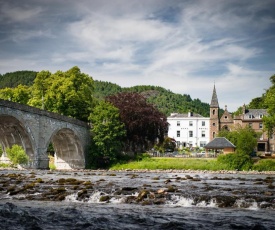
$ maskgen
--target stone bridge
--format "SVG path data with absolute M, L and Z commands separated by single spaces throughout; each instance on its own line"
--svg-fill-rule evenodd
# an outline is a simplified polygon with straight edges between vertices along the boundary
M 50 144 L 52 144 L 55 152 L 54 157 L 55 161 L 55 165 L 57 169 L 85 168 L 87 154 L 89 149 L 90 141 L 90 129 L 87 123 L 68 117 L 42 110 L 32 107 L 0 99 L 0 144 L 3 150 L 2 159 L 6 157 L 6 148 L 9 148 L 16 144 L 22 146 L 30 159 L 28 167 L 36 169 L 49 169 L 49 159 L 47 151 Z

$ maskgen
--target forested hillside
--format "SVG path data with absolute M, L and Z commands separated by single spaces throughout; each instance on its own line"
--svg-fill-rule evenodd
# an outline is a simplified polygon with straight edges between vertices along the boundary
M 95 81 L 95 96 L 100 99 L 101 99 L 109 95 L 115 94 L 121 92 L 136 92 L 140 93 L 147 98 L 148 102 L 154 105 L 163 113 L 167 116 L 174 112 L 183 113 L 190 111 L 201 114 L 203 116 L 209 116 L 209 104 L 201 102 L 198 98 L 193 100 L 190 95 L 182 94 L 184 95 L 174 93 L 161 87 L 155 86 L 150 86 L 146 85 L 123 88 L 117 85 L 112 83 L 99 81 Z
M 18 71 L 14 72 L 8 73 L 1 75 L 0 73 L 0 88 L 5 88 L 7 87 L 12 88 L 16 87 L 20 84 L 28 86 L 30 86 L 32 85 L 37 73 L 38 72 L 32 71 Z
M 94 97 L 100 100 L 104 99 L 107 96 L 121 92 L 136 92 L 140 93 L 147 98 L 148 102 L 154 105 L 163 113 L 167 116 L 174 112 L 183 113 L 190 111 L 201 114 L 203 116 L 209 116 L 209 104 L 202 102 L 198 99 L 192 99 L 190 95 L 182 94 L 184 95 L 174 93 L 161 87 L 144 85 L 125 88 L 119 86 L 119 85 L 109 82 L 94 80 L 95 87 L 94 92 Z M 29 86 L 33 84 L 33 80 L 35 79 L 37 72 L 31 71 L 15 71 L 17 72 L 7 73 L 0 76 L 0 88 L 4 88 L 9 87 L 13 88 L 18 86 L 20 84 Z

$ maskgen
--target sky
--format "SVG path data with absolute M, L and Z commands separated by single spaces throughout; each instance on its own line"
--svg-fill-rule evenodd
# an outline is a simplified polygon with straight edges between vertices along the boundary
M 53 73 L 59 70 L 65 71 L 76 66 L 95 80 L 107 81 L 125 87 L 140 85 L 149 85 L 160 86 L 175 93 L 190 95 L 192 99 L 198 98 L 203 102 L 210 103 L 214 84 L 216 88 L 220 107 L 224 108 L 226 104 L 229 111 L 234 112 L 239 107 L 250 102 L 253 98 L 261 96 L 271 85 L 269 78 L 275 73 L 275 0 L 123 0 L 13 0 L 5 1 L 1 0 L 0 5 L 0 74 L 22 70 L 30 70 L 37 71 L 48 70 Z

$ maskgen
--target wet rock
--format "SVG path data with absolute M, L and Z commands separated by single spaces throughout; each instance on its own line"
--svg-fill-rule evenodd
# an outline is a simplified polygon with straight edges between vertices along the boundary
M 36 181 L 36 183 L 44 183 L 44 182 L 41 178 L 37 178 Z
M 152 180 L 160 180 L 160 178 L 159 177 L 156 177 L 152 178 Z
M 165 189 L 159 189 L 158 191 L 157 189 L 157 194 L 163 194 L 167 192 Z
M 148 184 L 143 184 L 143 187 L 152 187 L 152 185 Z
M 233 206 L 235 203 L 237 198 L 232 196 L 217 196 L 215 197 L 216 201 L 217 205 L 218 203 L 218 207 L 223 208 L 229 207 L 233 207 Z
M 254 182 L 255 185 L 259 185 L 263 184 L 263 181 L 258 181 Z
M 138 177 L 138 175 L 134 174 L 132 175 L 131 175 L 130 179 L 134 179 Z
M 131 204 L 136 203 L 136 197 L 134 196 L 129 196 L 125 197 L 125 201 L 124 199 L 125 203 Z
M 266 191 L 264 193 L 265 196 L 272 196 L 274 194 L 272 192 Z
M 101 202 L 107 202 L 112 198 L 110 196 L 106 195 L 105 196 L 101 196 L 99 200 Z
M 108 176 L 118 176 L 116 174 L 112 173 L 113 174 L 108 174 Z
M 165 190 L 168 192 L 171 192 L 172 193 L 177 191 L 177 189 L 173 186 L 167 186 L 169 187 Z
M 153 202 L 153 204 L 157 205 L 161 205 L 165 204 L 165 199 L 154 199 Z
M 193 177 L 189 175 L 185 175 L 186 179 L 193 179 Z
M 141 203 L 142 206 L 151 205 L 153 204 L 153 201 L 151 200 L 143 200 Z
M 124 187 L 120 189 L 122 190 L 120 191 L 134 191 L 138 189 L 135 187 Z
M 137 197 L 137 201 L 139 202 L 145 199 L 145 197 L 146 199 L 149 193 L 149 191 L 147 190 L 141 190 L 138 195 Z
M 275 186 L 273 184 L 269 184 L 268 187 L 268 189 L 275 189 Z

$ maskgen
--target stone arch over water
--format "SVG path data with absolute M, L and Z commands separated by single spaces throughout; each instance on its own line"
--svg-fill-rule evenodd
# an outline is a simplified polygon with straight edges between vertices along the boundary
M 5 160 L 6 154 L 6 150 L 7 148 L 11 148 L 13 145 L 17 145 L 22 146 L 26 153 L 29 157 L 31 162 L 32 161 L 34 160 L 34 150 L 33 145 L 34 147 L 30 133 L 30 128 L 25 126 L 24 123 L 17 118 L 13 116 L 9 115 L 0 115 L 0 143 L 2 146 L 3 152 L 2 159 Z
M 55 161 L 54 162 L 57 169 L 85 168 L 85 156 L 83 146 L 80 139 L 76 133 L 72 130 L 68 128 L 61 128 L 63 129 L 56 130 L 49 141 L 48 144 L 51 142 L 53 145 L 55 153 L 54 152 L 54 157 Z

